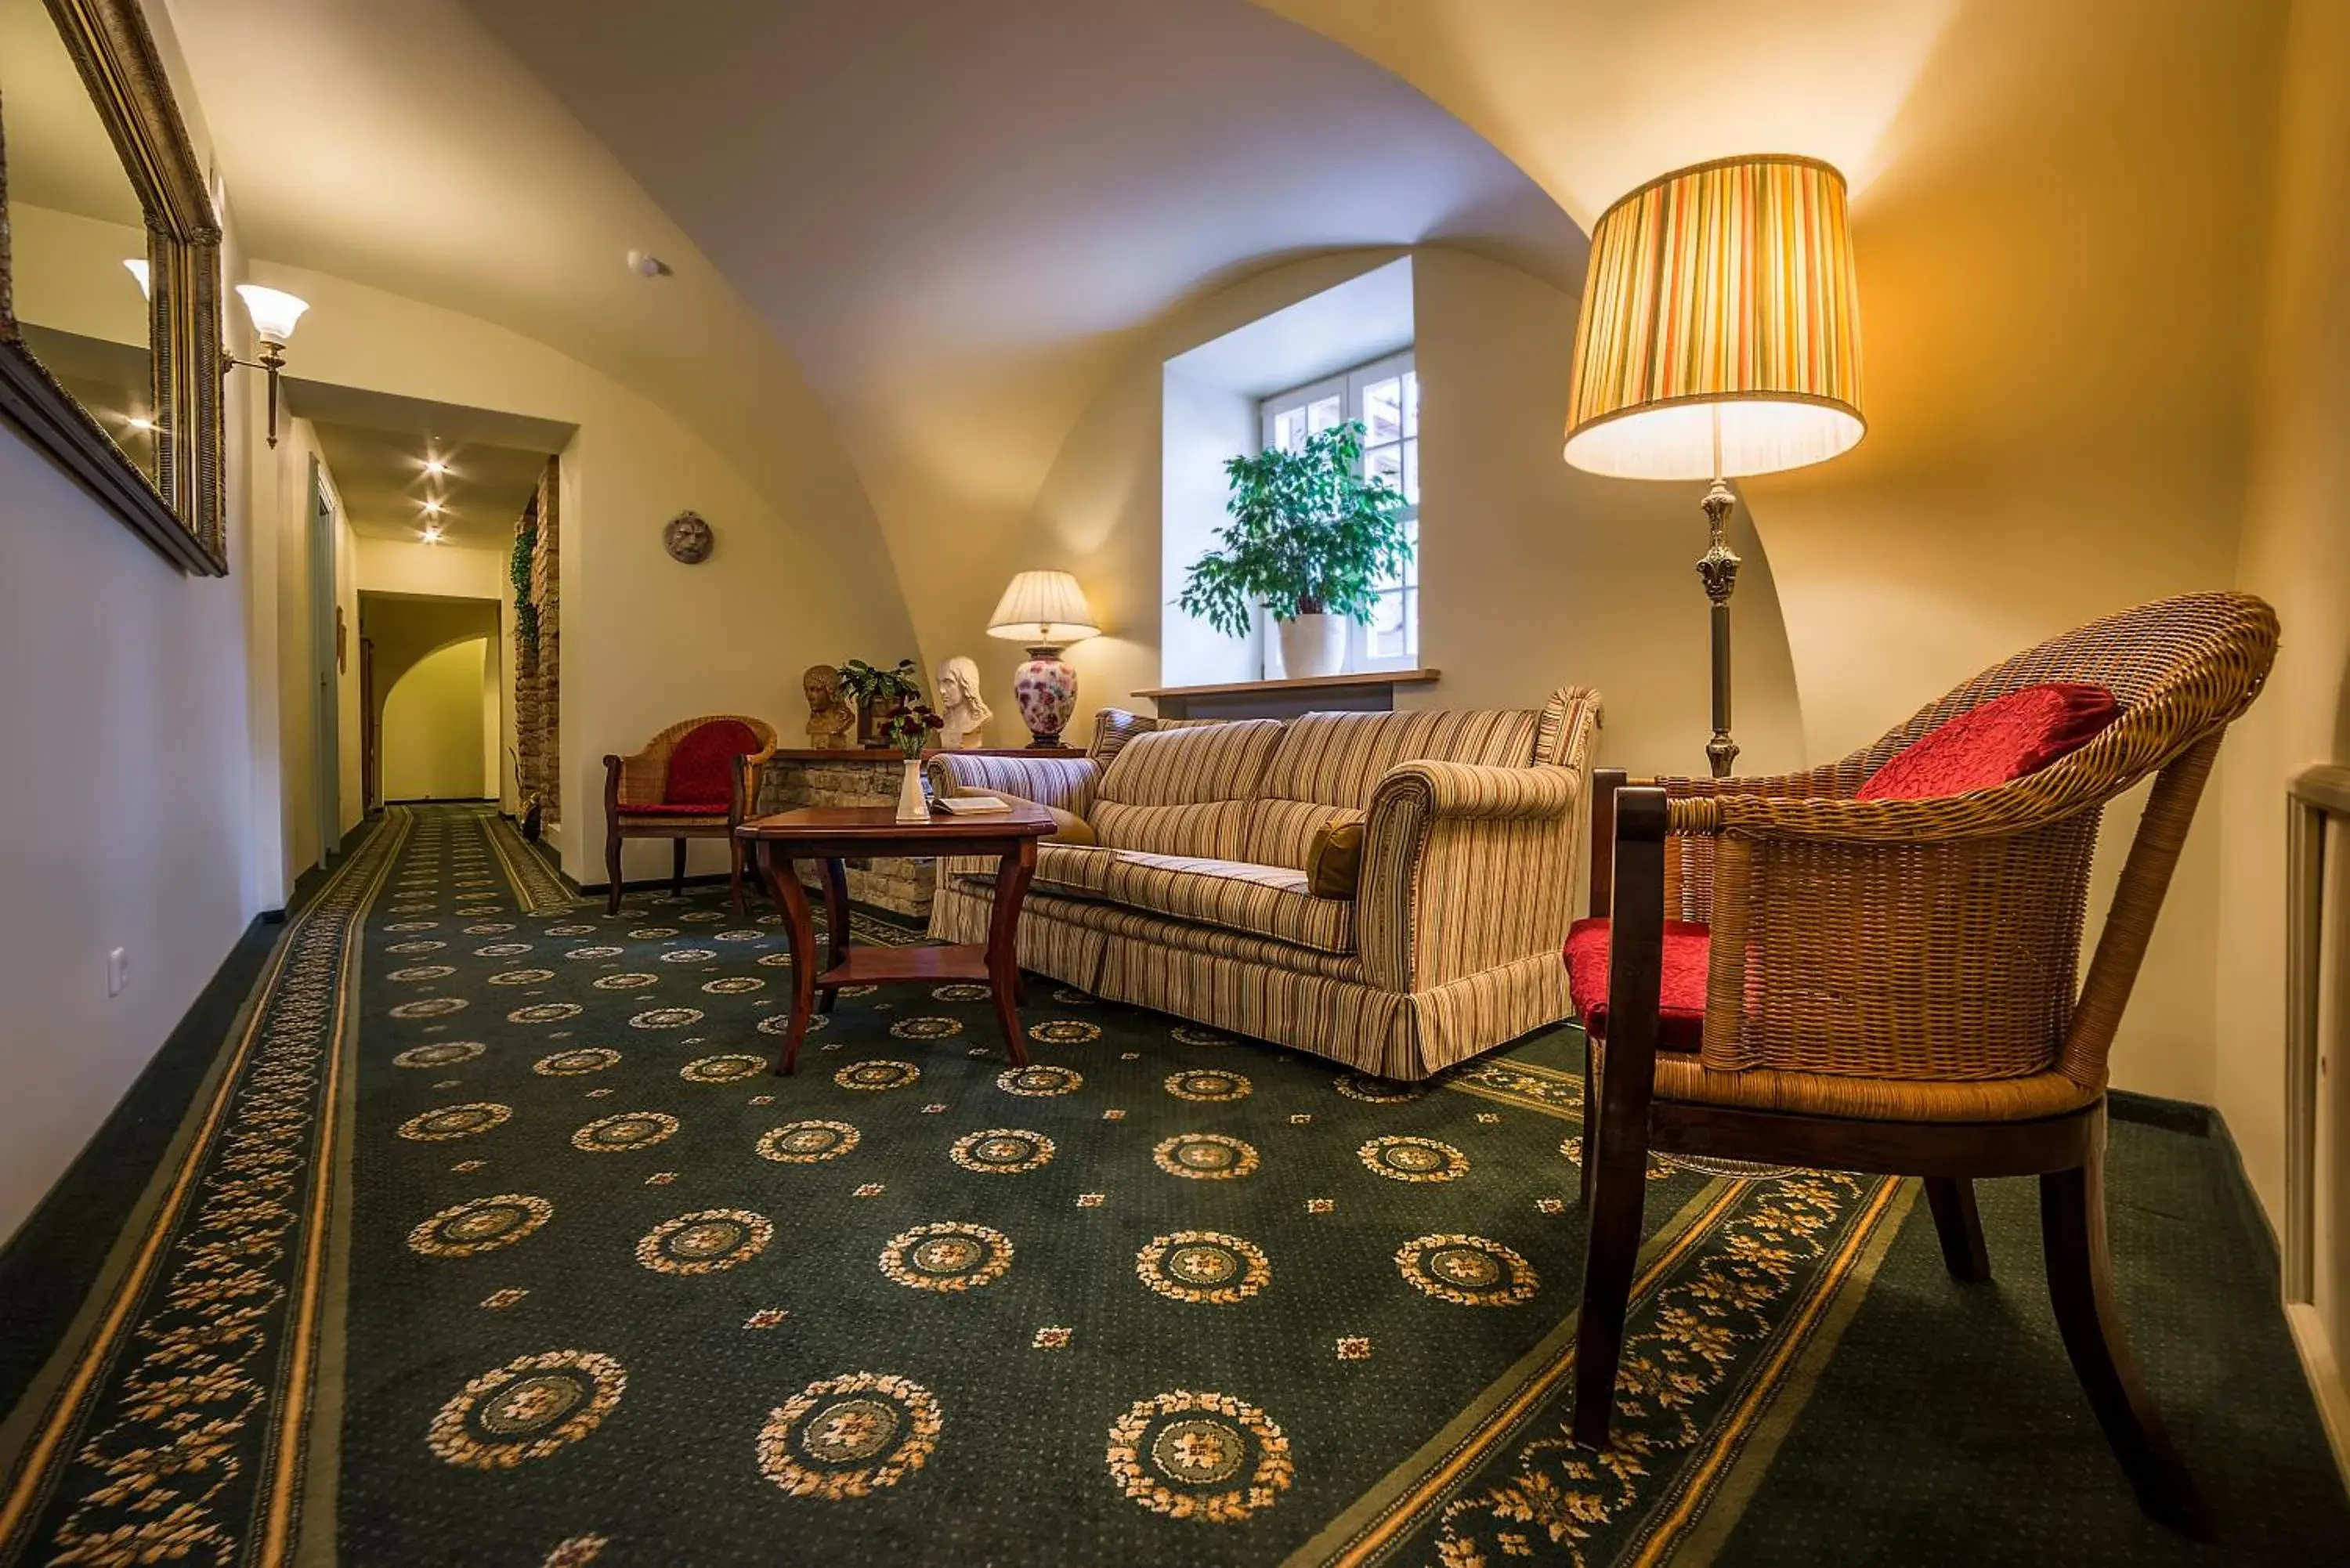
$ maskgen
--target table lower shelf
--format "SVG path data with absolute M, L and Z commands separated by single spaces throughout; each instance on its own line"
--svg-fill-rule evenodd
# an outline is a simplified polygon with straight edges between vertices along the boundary
M 983 944 L 896 948 L 852 945 L 844 951 L 842 961 L 818 973 L 814 983 L 819 988 L 871 983 L 963 981 L 985 981 L 990 978 Z

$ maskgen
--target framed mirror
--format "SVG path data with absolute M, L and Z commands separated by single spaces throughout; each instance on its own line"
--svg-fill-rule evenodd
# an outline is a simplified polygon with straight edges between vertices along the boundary
M 216 576 L 227 571 L 223 504 L 223 317 L 219 228 L 204 179 L 137 0 L 0 0 L 0 411 L 169 558 L 188 571 Z

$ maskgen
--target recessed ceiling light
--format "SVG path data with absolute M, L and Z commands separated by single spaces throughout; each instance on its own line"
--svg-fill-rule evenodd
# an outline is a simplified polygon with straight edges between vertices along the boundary
M 429 545 L 436 545 L 442 542 L 443 535 L 441 528 L 436 525 L 428 527 L 422 531 L 421 537 L 422 543 Z
M 421 507 L 427 517 L 436 517 L 442 514 L 443 509 L 441 502 L 436 499 L 426 499 Z
M 144 417 L 134 416 L 127 418 L 126 422 L 129 429 L 141 432 L 153 432 L 157 428 L 153 421 Z
M 643 250 L 630 250 L 627 256 L 628 265 L 631 271 L 645 278 L 659 278 L 673 275 L 673 268 L 660 257 Z
M 425 473 L 437 477 L 447 474 L 449 471 L 448 464 L 440 457 L 428 457 L 423 465 Z

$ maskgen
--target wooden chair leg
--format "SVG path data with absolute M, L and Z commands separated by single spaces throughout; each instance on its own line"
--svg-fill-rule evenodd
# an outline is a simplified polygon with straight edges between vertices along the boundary
M 1582 1208 L 1588 1213 L 1592 1205 L 1596 1177 L 1600 1113 L 1604 1099 L 1604 1088 L 1601 1079 L 1602 1053 L 1586 1031 L 1585 1038 L 1586 1063 L 1583 1089 L 1582 1158 L 1580 1171 Z
M 1924 1183 L 1947 1268 L 1952 1278 L 1961 1282 L 1983 1282 L 1992 1276 L 1971 1181 L 1965 1178 L 1926 1178 Z
M 1645 787 L 1621 790 L 1617 796 L 1617 841 L 1615 862 L 1606 1069 L 1596 1088 L 1586 1082 L 1585 1106 L 1601 1107 L 1596 1124 L 1587 1119 L 1584 1157 L 1588 1196 L 1582 1303 L 1577 1325 L 1572 1436 L 1578 1444 L 1603 1449 L 1608 1441 L 1629 1294 L 1640 1242 L 1649 1142 L 1664 928 L 1663 880 L 1667 810 L 1663 790 Z
M 671 893 L 673 897 L 681 897 L 683 892 L 688 845 L 687 839 L 681 837 L 672 840 L 672 870 Z
M 622 838 L 617 827 L 608 829 L 606 858 L 608 883 L 608 915 L 619 915 L 623 893 L 622 865 Z
M 1648 1158 L 1646 1105 L 1638 1116 L 1608 1114 L 1595 1132 L 1587 1131 L 1584 1148 L 1587 1231 L 1582 1299 L 1576 1335 L 1575 1394 L 1571 1430 L 1575 1442 L 1596 1449 L 1607 1446 L 1629 1293 L 1639 1247 Z
M 2210 1535 L 2208 1517 L 2187 1470 L 2173 1449 L 2130 1354 L 2112 1286 L 2106 1230 L 2101 1150 L 2087 1166 L 2041 1177 L 2041 1204 L 2044 1251 L 2053 1305 L 2065 1348 L 2104 1432 L 2147 1514 L 2199 1540 Z
M 738 919 L 748 918 L 744 888 L 744 858 L 742 840 L 731 837 L 728 841 L 730 856 L 730 882 L 733 911 Z

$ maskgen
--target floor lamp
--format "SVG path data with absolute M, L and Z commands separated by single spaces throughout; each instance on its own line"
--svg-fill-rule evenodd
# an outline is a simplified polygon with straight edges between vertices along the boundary
M 1661 480 L 1712 479 L 1703 501 L 1711 543 L 1696 566 L 1711 606 L 1711 774 L 1726 778 L 1739 751 L 1732 738 L 1730 603 L 1741 561 L 1725 538 L 1734 498 L 1726 479 L 1805 466 L 1849 450 L 1863 435 L 1858 328 L 1845 179 L 1816 159 L 1773 155 L 1718 160 L 1666 174 L 1632 192 L 1607 210 L 1595 229 L 1575 348 L 1565 459 L 1597 474 Z

